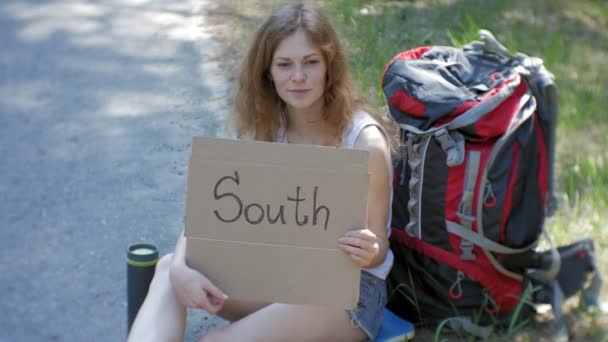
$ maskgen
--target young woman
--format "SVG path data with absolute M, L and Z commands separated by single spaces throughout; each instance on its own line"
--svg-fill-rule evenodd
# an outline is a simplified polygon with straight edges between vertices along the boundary
M 200 339 L 206 341 L 351 341 L 373 339 L 378 332 L 383 308 L 386 302 L 385 278 L 392 265 L 393 257 L 388 247 L 388 227 L 392 189 L 391 185 L 390 144 L 386 129 L 381 120 L 364 111 L 360 102 L 356 100 L 346 58 L 332 25 L 318 8 L 300 4 L 292 4 L 281 8 L 272 14 L 258 30 L 242 67 L 235 97 L 234 119 L 239 138 L 282 143 L 307 144 L 364 149 L 369 151 L 368 224 L 366 228 L 355 227 L 335 242 L 362 269 L 361 276 L 359 305 L 355 310 L 345 311 L 338 309 L 274 303 L 243 302 L 231 300 L 202 274 L 188 267 L 185 262 L 185 237 L 180 235 L 174 254 L 163 257 L 159 263 L 147 297 L 132 327 L 130 341 L 176 341 L 182 339 L 186 317 L 186 308 L 199 308 L 233 321 L 225 329 L 213 331 Z

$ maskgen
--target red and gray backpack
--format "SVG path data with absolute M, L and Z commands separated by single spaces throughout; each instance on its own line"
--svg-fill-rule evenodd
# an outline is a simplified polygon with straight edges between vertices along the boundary
M 582 296 L 586 305 L 596 305 L 600 282 L 593 255 L 594 241 L 587 238 L 571 245 L 540 252 L 536 249 L 542 236 L 550 238 L 543 228 L 545 217 L 555 210 L 553 171 L 555 129 L 557 117 L 556 90 L 553 77 L 543 66 L 542 60 L 519 53 L 511 54 L 487 31 L 481 30 L 482 40 L 459 48 L 442 46 L 422 47 L 400 53 L 390 61 L 383 75 L 382 84 L 392 119 L 399 125 L 401 134 L 401 157 L 394 160 L 394 191 L 391 245 L 396 260 L 388 279 L 390 293 L 389 308 L 408 320 L 425 323 L 446 322 L 454 328 L 461 328 L 480 336 L 487 336 L 498 323 L 513 321 L 515 312 L 523 318 L 532 313 L 534 303 L 553 304 L 555 318 L 560 321 L 561 301 L 587 286 L 590 276 L 593 280 Z

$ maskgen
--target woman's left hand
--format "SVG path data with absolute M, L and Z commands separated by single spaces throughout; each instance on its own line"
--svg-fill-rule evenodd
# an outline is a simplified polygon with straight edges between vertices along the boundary
M 372 231 L 368 229 L 360 229 L 358 230 L 353 230 L 346 233 L 338 239 L 338 246 L 344 251 L 349 254 L 353 261 L 362 268 L 368 267 L 379 253 L 380 247 L 376 234 Z

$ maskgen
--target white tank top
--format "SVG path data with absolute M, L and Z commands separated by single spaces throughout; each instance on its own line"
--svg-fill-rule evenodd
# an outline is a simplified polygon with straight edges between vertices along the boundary
M 353 115 L 351 124 L 345 131 L 342 138 L 341 144 L 343 148 L 353 148 L 356 141 L 363 129 L 369 126 L 376 126 L 384 134 L 387 139 L 387 143 L 390 143 L 385 130 L 371 115 L 363 111 L 356 111 Z M 394 257 L 392 252 L 389 248 L 385 260 L 378 266 L 371 268 L 366 268 L 365 270 L 379 278 L 385 279 L 389 272 L 393 264 Z M 287 140 L 285 132 L 285 125 L 281 126 L 274 141 L 281 143 L 287 143 Z M 392 209 L 392 205 L 389 205 L 389 209 L 386 226 L 387 230 L 387 237 L 390 236 L 391 226 L 390 228 Z M 392 203 L 393 192 L 392 183 L 392 177 L 391 175 L 390 188 L 390 199 L 389 203 Z

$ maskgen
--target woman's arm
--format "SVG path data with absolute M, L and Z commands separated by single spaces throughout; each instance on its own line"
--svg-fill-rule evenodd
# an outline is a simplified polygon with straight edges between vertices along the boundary
M 387 222 L 389 212 L 390 200 L 391 164 L 388 143 L 384 134 L 375 126 L 368 126 L 361 132 L 353 148 L 369 150 L 369 165 L 370 181 L 368 190 L 367 229 L 351 230 L 338 240 L 340 248 L 349 253 L 352 259 L 359 265 L 366 268 L 377 266 L 383 262 L 388 251 Z
M 173 255 L 172 261 L 172 265 L 178 266 L 185 265 L 185 260 L 186 240 L 184 230 L 182 230 L 179 235 L 177 240 L 175 249 Z
M 173 256 L 170 271 L 170 278 L 180 302 L 186 307 L 203 309 L 212 314 L 216 314 L 223 308 L 224 302 L 228 297 L 203 275 L 199 272 L 191 268 L 185 262 L 186 240 L 183 230 L 179 236 Z

